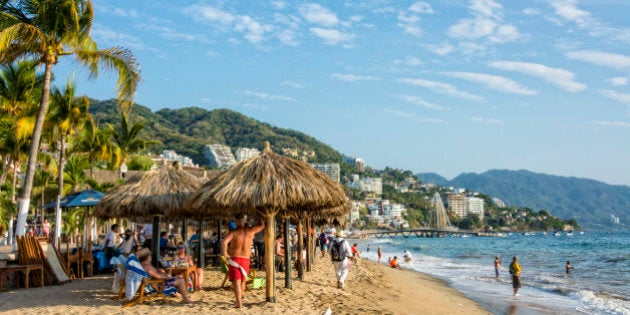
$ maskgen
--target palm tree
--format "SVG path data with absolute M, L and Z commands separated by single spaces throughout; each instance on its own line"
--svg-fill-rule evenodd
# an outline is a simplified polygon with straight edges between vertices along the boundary
M 119 163 L 120 159 L 116 145 L 110 140 L 112 137 L 112 130 L 108 128 L 103 129 L 99 129 L 97 125 L 92 122 L 94 121 L 88 121 L 88 122 L 83 130 L 79 135 L 79 140 L 73 148 L 76 152 L 85 153 L 88 157 L 90 172 L 90 178 L 93 178 L 94 163 L 105 160 L 109 162 L 110 165 L 116 165 Z
M 90 71 L 91 77 L 97 77 L 99 64 L 108 70 L 116 70 L 118 74 L 117 90 L 119 103 L 123 110 L 127 111 L 133 105 L 133 96 L 141 77 L 138 64 L 129 50 L 118 47 L 99 50 L 90 36 L 94 14 L 93 6 L 91 0 L 0 0 L 0 63 L 9 63 L 22 58 L 29 58 L 45 66 L 43 88 L 30 148 L 23 191 L 18 216 L 17 235 L 25 235 L 26 216 L 28 212 L 42 128 L 49 104 L 50 85 L 53 66 L 57 64 L 61 57 L 72 56 Z
M 19 62 L 0 65 L 0 101 L 1 127 L 0 152 L 7 171 L 11 164 L 21 163 L 21 160 L 13 161 L 16 157 L 14 153 L 23 151 L 23 146 L 29 147 L 28 137 L 33 126 L 32 117 L 33 110 L 36 106 L 36 102 L 33 95 L 36 94 L 43 81 L 43 76 L 36 73 L 35 68 L 35 64 L 31 62 L 21 61 Z M 0 185 L 4 184 L 6 180 L 8 172 L 5 171 L 0 178 Z
M 76 130 L 85 125 L 87 121 L 91 121 L 92 117 L 89 113 L 89 99 L 86 97 L 75 98 L 75 85 L 71 80 L 66 83 L 65 89 L 62 91 L 57 88 L 53 89 L 51 97 L 51 106 L 46 124 L 52 125 L 53 133 L 58 137 L 59 147 L 58 172 L 58 189 L 56 211 L 56 217 L 57 227 L 60 226 L 61 214 L 60 202 L 64 192 L 64 171 L 66 147 L 66 142 L 69 136 L 75 133 Z M 55 239 L 60 236 L 60 230 L 56 227 L 55 232 Z
M 87 159 L 83 156 L 78 155 L 74 155 L 69 158 L 67 162 L 67 166 L 66 170 L 64 174 L 64 178 L 65 184 L 63 190 L 65 194 L 70 194 L 78 192 L 87 188 L 90 186 L 88 179 L 84 172 L 84 170 L 88 167 L 88 163 Z
M 148 140 L 141 137 L 140 134 L 145 125 L 145 121 L 140 121 L 131 125 L 125 113 L 121 111 L 121 121 L 120 130 L 111 124 L 108 124 L 108 129 L 112 132 L 113 140 L 120 150 L 120 157 L 122 162 L 126 162 L 129 155 L 145 149 L 151 145 L 158 144 L 161 142 L 154 140 Z

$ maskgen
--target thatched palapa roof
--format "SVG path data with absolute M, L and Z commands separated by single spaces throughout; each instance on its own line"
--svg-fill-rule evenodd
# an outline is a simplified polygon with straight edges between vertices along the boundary
M 223 173 L 203 185 L 201 189 L 191 195 L 185 204 L 185 211 L 194 214 L 209 217 L 230 217 L 239 213 L 253 215 L 258 214 L 275 214 L 281 211 L 288 213 L 309 212 L 348 206 L 349 200 L 343 187 L 307 163 L 273 153 L 267 141 L 265 146 L 261 155 L 238 163 Z
M 116 218 L 149 219 L 155 216 L 163 216 L 169 219 L 178 219 L 184 216 L 183 208 L 184 202 L 189 195 L 201 187 L 201 181 L 195 176 L 179 168 L 176 162 L 173 168 L 164 165 L 158 169 L 152 170 L 133 176 L 123 184 L 108 191 L 94 209 L 94 215 L 101 218 Z

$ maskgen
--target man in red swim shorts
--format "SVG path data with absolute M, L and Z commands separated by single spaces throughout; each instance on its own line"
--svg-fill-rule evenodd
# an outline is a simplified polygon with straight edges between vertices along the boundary
M 240 214 L 235 217 L 237 229 L 233 230 L 227 234 L 225 238 L 222 242 L 222 252 L 229 264 L 229 270 L 228 272 L 229 278 L 232 282 L 232 287 L 236 299 L 235 308 L 242 308 L 242 298 L 246 285 L 247 275 L 249 272 L 251 251 L 254 235 L 263 230 L 265 226 L 262 220 L 259 225 L 252 227 L 246 227 L 245 223 L 247 219 L 245 215 Z M 228 244 L 230 245 L 228 250 Z

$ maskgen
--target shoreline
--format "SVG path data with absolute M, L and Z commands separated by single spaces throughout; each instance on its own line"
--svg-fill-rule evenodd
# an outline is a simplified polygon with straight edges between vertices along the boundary
M 277 273 L 276 288 L 277 303 L 265 303 L 265 289 L 246 291 L 244 299 L 244 310 L 232 309 L 234 296 L 230 290 L 217 288 L 222 281 L 224 275 L 216 267 L 206 267 L 204 274 L 204 286 L 206 290 L 192 294 L 192 299 L 200 302 L 193 305 L 182 305 L 179 298 L 172 298 L 170 303 L 165 305 L 158 303 L 121 308 L 121 302 L 110 300 L 114 295 L 111 291 L 112 275 L 101 275 L 71 282 L 60 286 L 54 285 L 44 288 L 14 289 L 0 293 L 0 314 L 94 314 L 194 314 L 214 311 L 223 314 L 277 314 L 289 312 L 303 314 L 323 314 L 330 305 L 333 314 L 408 314 L 412 309 L 414 313 L 447 314 L 492 314 L 479 304 L 453 288 L 441 279 L 411 270 L 396 270 L 362 258 L 359 264 L 352 266 L 347 279 L 345 290 L 337 289 L 333 266 L 328 258 L 315 259 L 312 272 L 306 273 L 303 281 L 298 280 L 294 270 L 293 289 L 284 289 L 284 273 Z M 260 275 L 265 273 L 261 271 L 256 272 Z

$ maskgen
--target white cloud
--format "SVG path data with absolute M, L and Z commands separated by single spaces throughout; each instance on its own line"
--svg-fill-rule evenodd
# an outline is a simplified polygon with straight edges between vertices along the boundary
M 588 87 L 584 84 L 576 81 L 574 73 L 560 68 L 553 68 L 541 64 L 521 62 L 511 61 L 497 61 L 495 62 L 490 62 L 489 65 L 495 68 L 508 71 L 513 71 L 540 78 L 550 83 L 561 87 L 570 92 L 577 92 L 585 90 Z
M 630 128 L 630 122 L 616 121 L 594 121 L 593 123 L 601 126 L 610 127 Z
M 626 77 L 612 77 L 607 80 L 611 85 L 616 86 L 623 86 L 627 85 L 628 81 L 628 78 Z
M 581 9 L 577 7 L 577 0 L 556 0 L 551 2 L 551 6 L 554 8 L 555 14 L 564 20 L 575 24 L 581 29 L 586 31 L 587 34 L 596 37 L 605 37 L 605 38 L 619 41 L 630 42 L 630 28 L 617 28 L 608 26 L 597 19 L 589 12 Z
M 508 78 L 501 76 L 478 73 L 462 72 L 440 72 L 444 75 L 461 79 L 481 84 L 491 89 L 508 93 L 523 95 L 533 95 L 537 94 L 537 91 L 527 88 Z
M 448 109 L 448 108 L 428 102 L 416 96 L 408 95 L 396 95 L 396 97 L 408 103 L 416 105 L 424 108 L 436 110 L 444 110 Z
M 422 61 L 418 58 L 413 56 L 406 56 L 405 59 L 400 60 L 400 59 L 395 60 L 394 63 L 395 64 L 402 64 L 410 66 L 417 66 L 422 65 Z
M 344 32 L 336 29 L 327 29 L 316 27 L 310 29 L 310 31 L 317 36 L 323 39 L 325 44 L 331 45 L 335 45 L 337 44 L 351 41 L 354 37 L 354 34 Z
M 192 5 L 183 10 L 185 14 L 192 16 L 195 21 L 203 23 L 208 23 L 219 26 L 220 28 L 227 29 L 231 28 L 235 31 L 243 34 L 244 37 L 250 42 L 254 44 L 258 44 L 264 40 L 266 33 L 273 31 L 273 25 L 262 24 L 250 16 L 244 15 L 233 14 L 211 6 L 197 5 Z
M 422 2 L 417 2 L 411 5 L 408 9 L 409 11 L 422 14 L 433 14 L 434 12 L 430 4 L 426 2 L 420 1 Z
M 416 121 L 424 123 L 443 123 L 444 121 L 442 119 L 432 118 L 420 118 L 416 119 Z
M 264 100 L 277 101 L 282 101 L 295 102 L 298 101 L 294 98 L 289 96 L 283 95 L 278 95 L 270 94 L 262 92 L 244 91 L 243 94 L 251 96 L 254 96 Z
M 611 53 L 594 50 L 583 50 L 579 51 L 566 52 L 566 56 L 569 58 L 591 63 L 594 64 L 622 70 L 630 68 L 630 57 L 625 55 Z
M 468 10 L 472 17 L 458 20 L 455 24 L 450 26 L 447 31 L 447 35 L 453 38 L 461 40 L 477 40 L 486 39 L 490 42 L 495 43 L 503 43 L 516 41 L 520 39 L 521 35 L 516 27 L 510 24 L 504 23 L 502 15 L 502 5 L 492 0 L 472 0 Z
M 454 46 L 448 43 L 441 43 L 443 44 L 434 45 L 428 44 L 430 45 L 426 45 L 426 48 L 433 53 L 442 56 L 449 54 L 455 50 Z
M 365 76 L 350 74 L 335 73 L 331 76 L 335 79 L 342 81 L 350 82 L 363 81 L 372 81 L 381 80 L 381 78 L 377 77 L 369 76 Z
M 271 3 L 274 9 L 279 10 L 281 10 L 285 8 L 286 6 L 286 2 L 282 1 L 271 1 Z
M 137 50 L 150 50 L 155 51 L 155 49 L 148 47 L 143 43 L 141 39 L 133 35 L 115 31 L 100 24 L 95 23 L 92 29 L 91 34 L 96 41 L 107 46 L 121 46 Z
M 331 27 L 336 26 L 340 22 L 336 14 L 332 12 L 328 9 L 316 3 L 308 3 L 300 6 L 298 10 L 300 14 L 307 22 L 319 25 L 325 27 Z
M 419 14 L 433 14 L 434 12 L 430 4 L 425 2 L 416 2 L 411 5 L 407 10 L 400 11 L 398 15 L 398 26 L 402 28 L 404 33 L 413 36 L 421 36 L 423 32 L 419 24 L 421 19 Z
M 476 122 L 482 123 L 493 124 L 503 124 L 503 121 L 498 119 L 485 118 L 479 117 L 472 117 L 471 119 Z
M 219 54 L 218 53 L 212 50 L 208 50 L 206 53 L 206 56 L 209 57 L 215 57 Z
M 536 15 L 540 14 L 539 10 L 534 8 L 526 8 L 522 10 L 522 13 L 526 15 Z
M 469 100 L 479 101 L 483 99 L 481 96 L 458 90 L 457 88 L 449 84 L 440 82 L 420 79 L 404 78 L 398 80 L 399 82 L 429 89 L 437 93 L 443 94 Z
M 258 22 L 251 17 L 246 15 L 244 16 L 239 16 L 236 23 L 235 22 L 234 29 L 238 32 L 243 33 L 245 38 L 252 43 L 256 44 L 264 40 L 264 36 L 265 32 L 270 32 L 273 28 L 269 25 L 265 25 Z
M 599 90 L 598 92 L 602 95 L 606 97 L 616 101 L 623 104 L 630 105 L 630 94 L 625 94 L 621 93 L 611 90 Z

